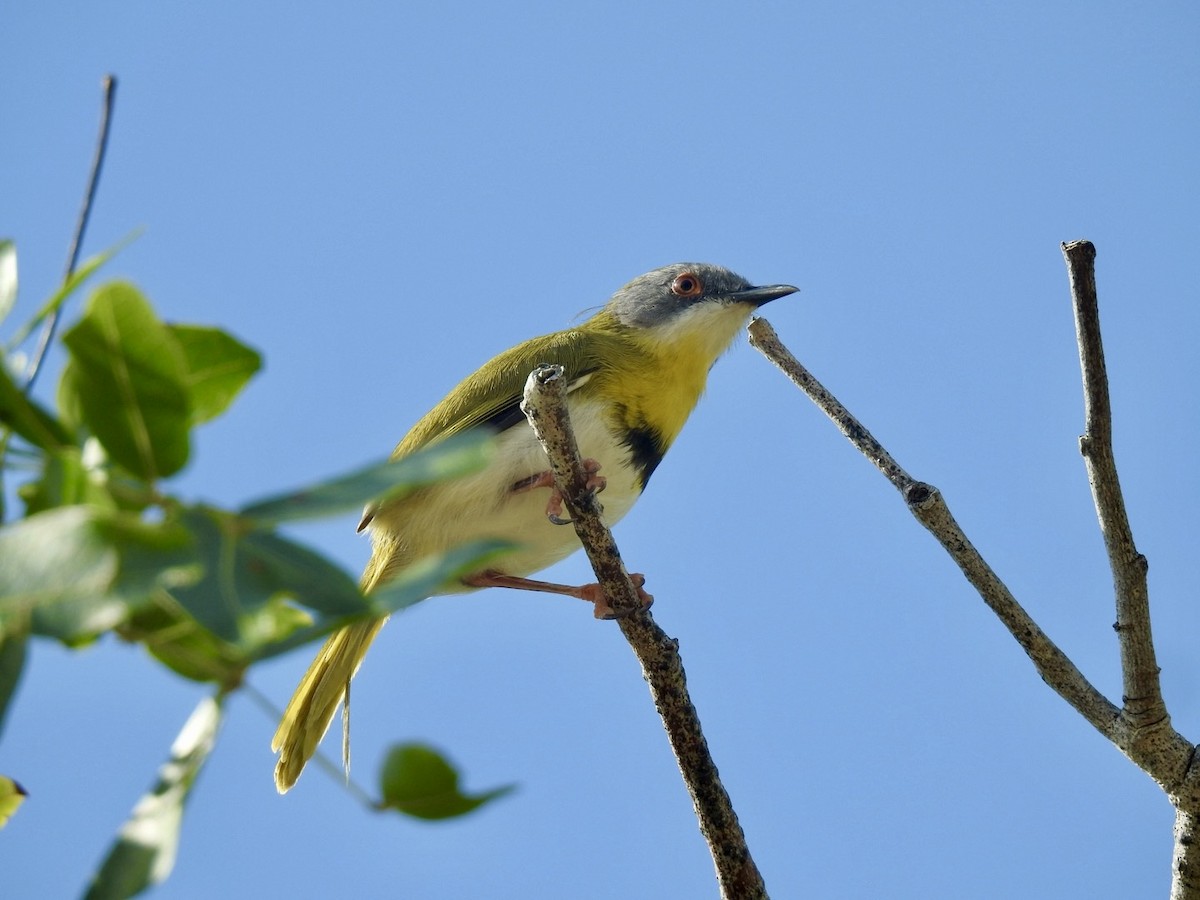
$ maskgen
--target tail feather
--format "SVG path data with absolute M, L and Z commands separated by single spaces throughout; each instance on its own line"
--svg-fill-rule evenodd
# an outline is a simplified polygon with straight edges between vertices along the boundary
M 349 683 L 361 664 L 370 645 L 387 619 L 380 618 L 363 621 L 339 630 L 329 637 L 304 675 L 286 709 L 280 724 L 272 740 L 272 750 L 280 754 L 275 771 L 275 781 L 278 792 L 284 793 L 294 785 L 331 724 L 339 704 L 348 695 Z

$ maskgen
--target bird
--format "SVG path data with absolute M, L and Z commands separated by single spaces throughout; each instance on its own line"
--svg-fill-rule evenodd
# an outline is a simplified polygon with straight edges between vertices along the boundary
M 369 531 L 373 549 L 360 583 L 367 594 L 423 557 L 476 539 L 501 538 L 515 547 L 437 594 L 451 594 L 495 586 L 550 592 L 592 601 L 598 618 L 613 614 L 598 585 L 571 586 L 533 580 L 527 577 L 569 556 L 582 545 L 560 514 L 562 506 L 543 451 L 519 406 L 529 372 L 543 364 L 562 365 L 567 383 L 569 413 L 592 490 L 603 491 L 603 519 L 611 527 L 629 511 L 690 416 L 704 390 L 709 371 L 759 306 L 799 290 L 788 284 L 756 286 L 723 266 L 701 263 L 677 263 L 642 274 L 619 289 L 594 315 L 572 328 L 533 338 L 496 356 L 464 380 L 411 428 L 392 453 L 394 460 L 471 429 L 487 429 L 495 435 L 495 450 L 483 470 L 366 507 L 358 531 Z M 387 618 L 378 616 L 351 624 L 330 635 L 299 683 L 272 740 L 277 791 L 286 793 L 296 782 L 329 727 L 340 704 L 348 701 L 350 683 Z M 645 605 L 650 603 L 642 575 L 631 576 Z M 348 730 L 343 732 L 343 757 L 348 772 Z

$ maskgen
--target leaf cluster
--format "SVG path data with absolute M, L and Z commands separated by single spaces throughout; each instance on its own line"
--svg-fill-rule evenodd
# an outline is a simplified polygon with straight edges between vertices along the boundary
M 216 739 L 227 694 L 240 688 L 253 664 L 316 640 L 359 618 L 384 616 L 416 603 L 504 548 L 494 542 L 476 542 L 424 561 L 369 596 L 344 569 L 278 530 L 285 524 L 345 513 L 376 499 L 397 497 L 482 467 L 491 447 L 480 435 L 463 435 L 397 461 L 386 460 L 298 490 L 227 509 L 189 501 L 172 491 L 170 480 L 191 461 L 194 429 L 222 415 L 263 365 L 260 353 L 216 327 L 164 322 L 137 286 L 125 281 L 104 282 L 91 291 L 78 318 L 61 337 L 66 356 L 51 406 L 29 395 L 33 372 L 23 372 L 22 344 L 79 292 L 114 251 L 87 260 L 0 350 L 0 662 L 0 729 L 26 662 L 28 641 L 36 637 L 79 648 L 109 634 L 144 647 L 155 660 L 182 677 L 213 684 L 215 693 L 192 713 L 151 791 L 139 801 L 91 886 L 89 896 L 129 896 L 166 877 L 174 859 L 183 804 Z M 457 793 L 457 774 L 432 750 L 398 763 L 399 747 L 387 763 L 378 808 L 393 808 L 418 816 L 463 814 L 504 789 L 471 800 Z M 17 305 L 17 259 L 14 243 L 0 240 L 0 328 Z M 2 808 L 14 811 L 24 793 L 9 789 Z

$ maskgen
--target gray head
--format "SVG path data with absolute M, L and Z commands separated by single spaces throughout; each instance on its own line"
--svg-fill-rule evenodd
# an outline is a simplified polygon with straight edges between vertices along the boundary
M 605 307 L 623 324 L 638 329 L 657 329 L 669 327 L 673 331 L 686 320 L 695 320 L 697 326 L 703 321 L 713 322 L 717 319 L 737 320 L 736 329 L 754 309 L 772 300 L 798 291 L 791 285 L 752 286 L 746 279 L 723 267 L 704 263 L 678 263 L 651 271 L 631 281 L 613 295 Z

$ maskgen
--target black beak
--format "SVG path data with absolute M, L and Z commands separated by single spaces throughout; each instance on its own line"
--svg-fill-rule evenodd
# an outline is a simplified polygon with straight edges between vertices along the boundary
M 798 287 L 784 284 L 754 287 L 728 294 L 726 300 L 732 302 L 749 304 L 757 308 L 773 300 L 798 292 Z

